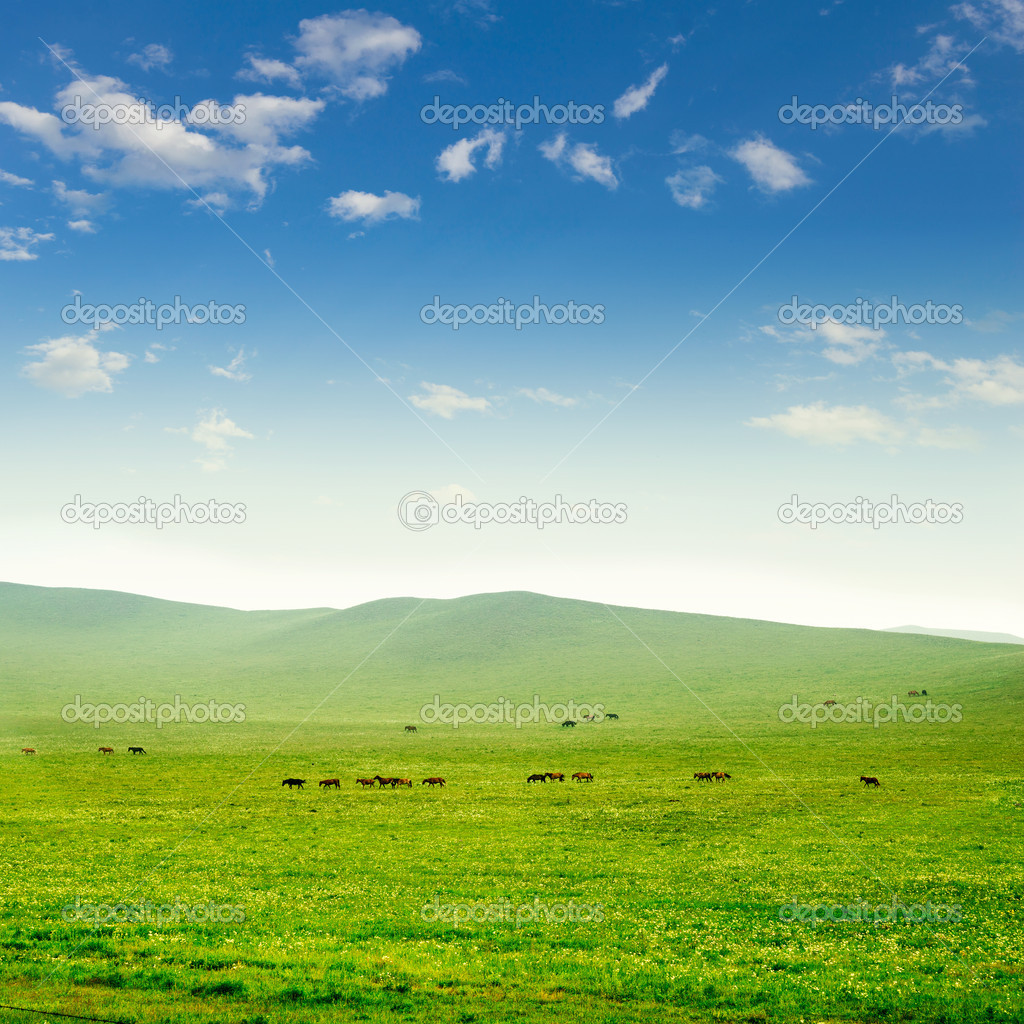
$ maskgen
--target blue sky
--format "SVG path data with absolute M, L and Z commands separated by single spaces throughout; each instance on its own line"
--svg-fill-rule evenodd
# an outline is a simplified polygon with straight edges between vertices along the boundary
M 345 606 L 380 597 L 526 589 L 619 603 L 832 625 L 926 625 L 1022 632 L 1019 462 L 1024 429 L 1019 180 L 1024 7 L 1019 0 L 900 4 L 895 11 L 824 0 L 811 4 L 547 4 L 443 0 L 358 9 L 310 4 L 111 6 L 101 19 L 73 5 L 21 6 L 7 17 L 0 85 L 0 278 L 6 322 L 2 368 L 5 482 L 0 518 L 9 581 L 107 588 L 241 607 Z M 602 501 L 629 508 L 620 523 L 449 524 L 409 531 L 396 513 L 404 495 L 420 490 L 435 502 Z M 210 501 L 245 504 L 245 522 L 87 525 L 60 516 L 77 494 L 90 503 Z M 962 506 L 958 522 L 784 524 L 777 510 L 794 495 L 812 504 L 932 500 Z M 420 318 L 437 295 L 440 305 L 583 305 L 601 309 L 600 323 L 449 326 Z M 437 96 L 441 104 L 586 104 L 591 123 L 447 126 L 420 117 Z M 171 304 L 244 307 L 244 323 L 67 324 L 68 305 Z M 955 322 L 782 324 L 778 310 L 794 297 L 811 308 L 890 302 L 957 309 Z M 848 111 L 858 102 L 940 110 L 920 125 L 785 123 L 779 110 L 793 101 Z M 133 123 L 68 123 L 77 100 Z

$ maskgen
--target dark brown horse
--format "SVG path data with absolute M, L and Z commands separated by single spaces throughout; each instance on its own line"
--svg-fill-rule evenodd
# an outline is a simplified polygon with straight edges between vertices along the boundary
M 546 777 L 552 781 L 556 781 L 564 782 L 564 773 L 546 772 Z
M 111 754 L 115 751 L 110 747 L 99 747 L 99 752 L 106 754 Z
M 716 772 L 713 777 L 715 782 L 724 781 L 727 779 L 731 779 L 731 775 L 727 773 L 723 772 Z
M 22 748 L 21 752 L 24 754 L 36 754 L 36 750 L 33 748 Z
M 379 782 L 381 788 L 383 788 L 387 785 L 390 785 L 394 789 L 399 779 L 392 777 L 384 778 L 375 774 L 374 779 Z
M 879 780 L 875 777 L 869 777 L 861 776 L 860 779 L 867 787 L 873 785 L 877 788 L 880 784 Z
M 328 788 L 335 788 L 340 789 L 340 780 L 335 778 L 336 779 L 330 779 L 320 780 L 319 787 Z
M 145 754 L 146 752 L 143 747 L 137 746 L 128 746 L 128 752 L 132 754 Z
M 692 778 L 698 781 L 711 781 L 712 776 L 710 772 L 695 772 Z
M 547 774 L 533 774 L 528 777 L 527 782 L 547 782 Z
M 375 782 L 374 779 L 359 778 L 355 780 L 359 784 L 364 788 L 369 787 L 373 787 Z
M 305 780 L 294 778 L 283 779 L 282 786 L 287 785 L 290 790 L 294 787 L 303 788 Z
M 572 780 L 579 782 L 593 782 L 593 777 L 592 773 L 586 772 L 577 772 L 572 775 Z
M 421 785 L 428 784 L 433 788 L 436 785 L 443 787 L 447 784 L 444 779 L 439 777 L 433 777 L 424 779 Z
M 828 700 L 824 702 L 824 706 L 832 706 L 836 705 L 836 701 L 834 700 Z
M 561 724 L 563 728 L 568 727 L 574 727 L 578 724 L 573 720 L 567 720 Z
M 417 727 L 413 725 L 408 725 L 404 727 L 406 732 L 417 732 Z
M 614 713 L 609 713 L 604 716 L 606 719 L 617 720 L 619 719 L 619 715 Z

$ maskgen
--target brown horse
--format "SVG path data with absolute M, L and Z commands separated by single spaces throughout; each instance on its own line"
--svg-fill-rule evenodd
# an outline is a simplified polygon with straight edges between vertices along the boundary
M 914 690 L 910 691 L 908 691 L 908 696 L 916 696 L 920 695 L 918 691 Z
M 414 733 L 417 732 L 417 727 L 413 725 L 405 725 L 405 731 Z
M 715 782 L 724 781 L 727 779 L 731 779 L 731 775 L 727 773 L 723 772 L 716 772 L 713 777 Z
M 22 748 L 21 752 L 24 754 L 36 754 L 36 750 L 33 748 Z
M 424 779 L 421 785 L 428 784 L 433 788 L 436 785 L 443 787 L 447 784 L 444 779 L 439 777 L 433 777 Z
M 374 787 L 375 779 L 358 778 L 354 780 L 364 788 L 369 787 Z
M 836 705 L 836 701 L 834 700 L 828 700 L 824 702 L 824 706 L 832 706 Z
M 412 783 L 411 779 L 404 779 L 400 778 L 395 781 L 396 786 L 407 786 L 412 789 Z
M 104 754 L 111 754 L 114 752 L 112 747 L 101 747 L 97 749 Z
M 533 774 L 528 777 L 527 782 L 547 782 L 547 774 Z
M 375 774 L 374 779 L 379 782 L 380 788 L 384 788 L 387 784 L 394 788 L 399 780 L 393 777 L 384 778 Z
M 319 787 L 328 788 L 335 788 L 340 789 L 340 780 L 335 778 L 336 779 L 330 779 L 320 780 Z
M 592 773 L 586 772 L 577 772 L 572 775 L 572 780 L 579 782 L 593 782 L 593 777 Z
M 294 778 L 289 778 L 282 781 L 282 786 L 287 785 L 291 791 L 291 789 L 296 786 L 301 789 L 303 787 L 305 780 Z
M 880 786 L 879 780 L 875 777 L 869 777 L 861 776 L 860 781 L 864 782 L 865 786 L 869 786 L 873 785 L 876 787 Z
M 695 772 L 692 778 L 698 781 L 711 781 L 712 776 L 710 772 Z
M 552 781 L 556 781 L 564 782 L 564 773 L 560 773 L 546 772 L 546 777 Z

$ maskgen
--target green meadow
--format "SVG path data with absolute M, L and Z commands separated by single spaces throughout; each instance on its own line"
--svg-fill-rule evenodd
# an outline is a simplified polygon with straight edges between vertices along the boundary
M 833 629 L 620 608 L 518 592 L 447 600 L 392 599 L 345 610 L 241 612 L 97 591 L 57 590 L 0 584 L 0 671 L 5 682 L 0 747 L 0 1004 L 47 1012 L 0 1009 L 0 1021 L 59 1021 L 58 1012 L 125 1022 L 197 1022 L 588 1021 L 966 1022 L 1024 1020 L 1024 777 L 1019 736 L 1024 704 L 1024 647 L 916 635 Z M 495 704 L 596 704 L 620 717 L 564 728 L 556 722 L 447 725 L 422 721 L 421 708 L 434 702 Z M 68 705 L 175 701 L 244 705 L 244 721 L 116 723 L 66 722 Z M 944 705 L 959 710 L 946 722 L 783 722 L 778 710 L 796 696 L 801 703 Z M 412 789 L 362 789 L 354 780 L 376 774 L 411 778 Z M 90 908 L 145 907 L 105 923 Z M 563 771 L 567 781 L 527 784 L 528 774 Z M 696 771 L 729 772 L 725 782 L 698 783 Z M 831 908 L 866 908 L 868 919 L 837 915 Z M 444 789 L 420 785 L 430 775 L 447 779 Z M 334 776 L 341 790 L 320 790 L 317 781 Z M 578 770 L 593 773 L 593 784 L 569 781 Z M 286 777 L 307 779 L 304 789 L 281 787 Z

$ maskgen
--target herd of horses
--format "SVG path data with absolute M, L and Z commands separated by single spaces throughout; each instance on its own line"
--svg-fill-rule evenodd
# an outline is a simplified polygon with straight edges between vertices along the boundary
M 699 771 L 694 773 L 693 778 L 699 782 L 708 781 L 722 782 L 733 777 L 728 773 L 720 771 L 716 772 Z
M 372 788 L 378 782 L 382 788 L 389 786 L 393 789 L 403 786 L 413 787 L 412 779 L 393 777 L 382 777 L 377 775 L 372 778 L 358 778 L 354 780 L 364 788 Z M 333 788 L 340 789 L 342 785 L 339 778 L 319 780 L 319 787 L 327 789 Z M 282 781 L 282 786 L 288 785 L 289 789 L 296 788 L 302 789 L 307 779 L 287 778 Z M 438 777 L 431 777 L 423 780 L 422 785 L 439 786 L 443 787 L 447 784 L 445 779 Z
M 554 781 L 564 782 L 564 773 L 557 772 L 534 773 L 527 778 L 527 783 Z M 573 781 L 582 782 L 593 782 L 593 775 L 589 772 L 577 772 L 572 775 Z

